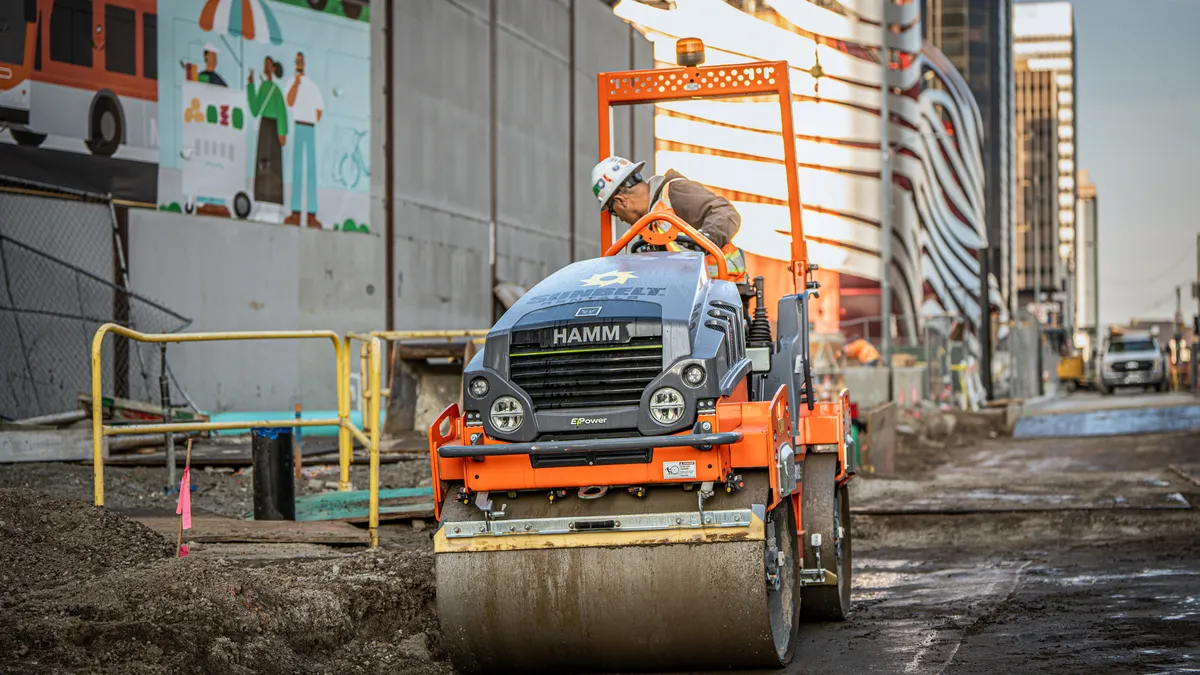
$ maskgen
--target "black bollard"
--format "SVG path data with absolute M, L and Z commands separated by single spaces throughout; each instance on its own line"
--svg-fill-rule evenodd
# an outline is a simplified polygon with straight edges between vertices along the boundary
M 291 430 L 284 428 L 253 428 L 252 433 L 253 492 L 254 520 L 295 520 L 295 504 L 294 467 Z

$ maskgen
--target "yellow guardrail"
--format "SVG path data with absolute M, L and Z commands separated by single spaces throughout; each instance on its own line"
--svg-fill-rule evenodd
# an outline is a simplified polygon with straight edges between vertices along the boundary
M 349 385 L 349 358 L 350 348 L 354 340 L 361 341 L 360 358 L 367 368 L 360 372 L 366 373 L 367 385 L 362 397 L 367 404 L 362 419 L 366 433 L 349 423 L 342 426 L 342 430 L 352 433 L 364 446 L 370 448 L 369 459 L 369 518 L 370 548 L 378 547 L 379 505 L 379 469 L 380 465 L 379 450 L 380 430 L 377 421 L 380 414 L 380 387 L 381 343 L 379 339 L 370 335 L 348 333 L 345 338 L 344 346 L 342 351 L 345 356 L 346 387 Z M 348 479 L 350 456 L 340 456 L 343 476 Z
M 96 506 L 104 506 L 104 480 L 103 447 L 104 439 L 110 436 L 140 434 L 215 431 L 255 427 L 274 428 L 337 426 L 339 440 L 340 490 L 348 490 L 353 447 L 352 438 L 356 438 L 368 448 L 370 464 L 369 546 L 378 547 L 378 501 L 379 433 L 374 428 L 369 435 L 350 422 L 349 377 L 350 373 L 349 346 L 354 338 L 364 341 L 362 349 L 371 368 L 365 398 L 369 398 L 376 417 L 379 413 L 379 385 L 380 341 L 372 336 L 347 335 L 344 339 L 335 332 L 322 330 L 180 333 L 157 334 L 139 332 L 116 324 L 108 323 L 100 327 L 94 335 L 91 348 L 94 499 Z M 104 425 L 102 415 L 102 374 L 101 351 L 104 337 L 110 333 L 143 343 L 174 343 L 263 340 L 329 340 L 334 346 L 336 367 L 337 419 L 220 422 L 155 423 L 124 425 Z
M 395 341 L 424 339 L 433 340 L 439 340 L 443 339 L 449 342 L 456 338 L 466 337 L 477 338 L 472 342 L 481 343 L 488 333 L 488 329 L 472 329 L 470 330 L 431 330 L 393 331 L 381 330 L 371 331 L 365 335 L 375 338 L 384 343 L 389 343 Z M 364 395 L 360 399 L 360 410 L 365 428 L 369 428 L 377 423 L 378 418 L 378 410 L 372 418 L 367 415 L 368 398 Z M 390 398 L 391 394 L 392 373 L 391 369 L 392 365 L 390 359 L 387 365 L 386 386 L 381 385 L 380 396 L 384 399 Z M 365 357 L 360 357 L 360 373 L 366 373 L 367 364 Z M 379 372 L 379 366 L 375 366 L 375 372 Z

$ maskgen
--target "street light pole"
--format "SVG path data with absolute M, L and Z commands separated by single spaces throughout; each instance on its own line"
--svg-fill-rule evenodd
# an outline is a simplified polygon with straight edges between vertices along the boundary
M 881 203 L 881 314 L 882 326 L 881 353 L 884 365 L 890 369 L 891 365 L 891 324 L 892 304 L 891 287 L 889 278 L 892 261 L 891 193 L 892 175 L 890 163 L 890 151 L 889 128 L 890 121 L 889 106 L 890 87 L 889 82 L 890 63 L 888 43 L 889 31 L 888 11 L 889 0 L 882 0 L 880 57 L 881 65 L 880 110 L 881 122 L 881 170 L 880 181 Z
M 987 244 L 979 248 L 980 282 L 980 300 L 979 305 L 981 314 L 979 326 L 979 333 L 981 354 L 980 365 L 980 374 L 985 393 L 985 401 L 991 401 L 994 397 L 992 370 L 992 331 L 990 297 L 990 249 Z
M 1040 176 L 1034 175 L 1033 180 L 1033 203 L 1031 227 L 1033 231 L 1034 245 L 1034 304 L 1039 313 L 1038 317 L 1040 322 L 1041 298 L 1041 271 L 1042 267 L 1041 248 L 1041 225 Z
M 1194 334 L 1192 348 L 1190 352 L 1191 371 L 1190 383 L 1193 392 L 1200 392 L 1200 358 L 1200 311 L 1200 233 L 1197 233 L 1197 279 L 1193 294 L 1197 301 L 1197 314 L 1193 324 Z

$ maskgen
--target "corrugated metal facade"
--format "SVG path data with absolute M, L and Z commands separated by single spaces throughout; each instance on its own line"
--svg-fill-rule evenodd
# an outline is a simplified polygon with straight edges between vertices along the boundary
M 653 66 L 650 44 L 597 0 L 433 0 L 393 3 L 393 148 L 386 147 L 386 88 L 384 12 L 373 15 L 373 138 L 380 139 L 372 154 L 373 222 L 386 222 L 385 153 L 391 152 L 394 180 L 394 324 L 397 329 L 470 328 L 489 325 L 492 317 L 491 221 L 495 186 L 496 280 L 530 286 L 570 261 L 572 231 L 575 227 L 575 258 L 590 256 L 598 252 L 596 211 L 587 187 L 589 170 L 596 159 L 596 72 Z M 619 131 L 617 151 L 649 158 L 653 148 L 652 112 L 648 107 L 631 122 L 628 111 L 619 112 L 613 121 Z M 572 51 L 574 56 L 574 107 L 571 103 Z

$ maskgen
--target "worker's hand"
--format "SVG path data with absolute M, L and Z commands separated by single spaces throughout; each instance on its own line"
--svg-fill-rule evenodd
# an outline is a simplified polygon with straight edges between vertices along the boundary
M 318 122 L 321 120 L 323 112 L 321 109 L 317 109 L 316 112 L 316 121 Z
M 286 135 L 280 134 L 279 136 L 279 140 L 281 147 L 286 145 Z
M 248 83 L 253 85 L 254 81 L 254 70 L 250 69 L 248 77 Z

